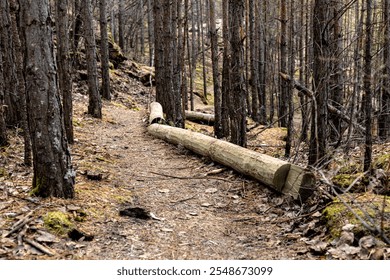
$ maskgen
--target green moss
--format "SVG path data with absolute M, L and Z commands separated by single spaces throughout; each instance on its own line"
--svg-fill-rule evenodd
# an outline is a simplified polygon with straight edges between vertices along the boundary
M 47 229 L 56 234 L 62 235 L 66 234 L 69 230 L 73 228 L 73 225 L 69 218 L 67 214 L 63 213 L 64 212 L 54 211 L 56 212 L 51 212 L 47 213 L 43 220 L 44 220 L 44 224 Z
M 83 127 L 84 125 L 82 122 L 77 119 L 73 119 L 72 122 L 73 122 L 73 126 L 78 127 Z
M 389 168 L 390 162 L 390 154 L 382 154 L 384 155 L 380 155 L 374 162 L 374 168 L 376 168 L 385 169 L 385 170 Z
M 44 177 L 40 178 L 42 177 L 37 176 L 35 181 L 35 185 L 32 186 L 34 187 L 30 190 L 29 195 L 32 196 L 38 196 L 42 187 L 43 184 L 44 186 L 45 179 Z
M 337 186 L 341 187 L 342 188 L 348 188 L 357 178 L 363 174 L 364 173 L 358 173 L 354 174 L 339 174 L 335 176 L 332 178 L 332 182 Z M 361 182 L 360 184 L 357 184 L 357 186 L 361 186 Z M 364 181 L 364 178 L 361 180 Z
M 369 234 L 367 229 L 363 226 L 359 220 L 339 199 L 335 199 L 329 206 L 324 209 L 322 217 L 327 226 L 329 232 L 333 239 L 340 236 L 342 228 L 345 224 L 353 224 L 357 226 L 352 231 L 357 235 Z M 357 215 L 367 222 L 365 215 L 366 212 L 374 220 L 377 226 L 379 226 L 381 222 L 382 211 L 386 214 L 390 214 L 390 198 L 386 197 L 386 205 L 384 210 L 383 205 L 384 196 L 372 194 L 370 192 L 363 195 L 356 195 L 356 196 L 352 204 L 350 196 L 345 196 L 344 199 Z M 390 232 L 390 221 L 386 221 L 384 224 L 384 232 Z M 361 207 L 357 207 L 358 204 Z M 364 210 L 363 212 L 360 208 Z

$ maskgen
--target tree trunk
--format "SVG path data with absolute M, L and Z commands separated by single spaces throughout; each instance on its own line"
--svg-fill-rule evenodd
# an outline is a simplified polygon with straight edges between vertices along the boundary
M 366 130 L 365 135 L 365 143 L 364 166 L 364 171 L 367 171 L 371 169 L 372 157 L 372 95 L 371 82 L 372 68 L 371 64 L 372 58 L 371 50 L 372 44 L 372 4 L 371 0 L 366 0 L 366 30 L 364 62 L 364 74 L 363 83 L 365 94 L 364 103 L 363 105 L 365 109 L 365 126 Z
M 118 17 L 118 29 L 119 47 L 123 50 L 125 50 L 125 46 L 124 27 L 124 0 L 119 0 Z
M 17 0 L 9 0 L 10 7 L 12 27 L 12 34 L 14 46 L 15 63 L 16 69 L 17 81 L 18 79 L 17 88 L 20 96 L 19 103 L 20 101 L 21 122 L 21 126 L 23 130 L 24 148 L 24 164 L 27 166 L 32 166 L 32 151 L 30 133 L 28 123 L 27 111 L 26 96 L 25 80 L 24 73 L 24 51 L 22 48 L 22 44 L 21 40 L 23 39 L 19 34 L 19 4 Z
M 220 84 L 219 75 L 219 70 L 218 47 L 218 36 L 216 28 L 215 9 L 215 2 L 210 0 L 209 2 L 210 22 L 210 30 L 211 52 L 213 77 L 214 99 L 214 108 L 215 114 L 214 131 L 216 138 L 223 138 L 222 119 L 222 100 Z M 186 114 L 187 118 L 189 116 Z
M 222 128 L 224 137 L 228 137 L 230 134 L 230 119 L 229 115 L 230 99 L 229 97 L 231 88 L 230 68 L 229 43 L 229 24 L 228 26 L 229 20 L 228 11 L 229 1 L 222 1 L 223 23 L 223 50 L 222 73 L 222 84 L 221 88 L 222 104 L 221 114 L 222 120 Z
M 18 79 L 15 65 L 15 61 L 14 44 L 12 34 L 12 26 L 10 16 L 10 11 L 8 1 L 2 0 L 0 3 L 1 4 L 0 11 L 0 42 L 2 50 L 3 67 L 4 91 L 4 102 L 6 107 L 5 113 L 6 125 L 16 127 L 20 125 L 21 118 L 20 105 L 19 106 L 20 98 L 20 94 L 18 93 L 17 86 L 19 82 Z
M 256 123 L 260 122 L 259 96 L 260 96 L 259 91 L 259 83 L 260 85 L 259 76 L 259 71 L 258 67 L 259 65 L 257 57 L 258 49 L 255 42 L 256 41 L 255 32 L 255 5 L 254 0 L 248 0 L 248 7 L 249 13 L 248 17 L 249 23 L 249 40 L 250 62 L 250 71 L 251 75 L 250 76 L 251 84 L 252 110 L 252 118 Z M 249 90 L 249 88 L 246 89 Z
M 2 46 L 0 43 L 0 147 L 2 147 L 8 145 L 8 140 L 6 128 L 5 117 L 5 112 L 4 91 L 4 83 L 3 72 L 2 51 Z M 1 31 L 1 26 L 0 28 L 0 33 Z
M 328 130 L 327 122 L 328 118 L 327 107 L 327 103 L 329 92 L 329 77 L 330 49 L 329 45 L 331 40 L 332 40 L 329 22 L 331 21 L 330 16 L 330 4 L 331 0 L 315 0 L 313 16 L 313 53 L 314 57 L 313 70 L 313 80 L 315 96 L 313 102 L 312 112 L 311 135 L 309 151 L 309 165 L 320 164 L 326 162 Z
M 98 88 L 97 70 L 96 53 L 96 44 L 94 31 L 93 26 L 93 20 L 91 6 L 91 0 L 84 0 L 82 6 L 82 10 L 84 22 L 83 23 L 84 34 L 86 53 L 86 57 L 88 77 L 88 91 L 89 95 L 88 114 L 89 114 L 96 118 L 102 118 L 102 106 L 101 99 Z
M 102 79 L 102 83 L 101 92 L 102 97 L 108 100 L 111 100 L 110 86 L 109 65 L 109 56 L 108 43 L 107 20 L 107 5 L 106 0 L 99 0 L 100 14 L 100 31 L 101 39 L 100 43 L 101 51 L 100 49 L 101 55 L 101 63 Z
M 287 0 L 281 0 L 280 13 L 281 30 L 280 37 L 280 71 L 284 73 L 288 72 L 287 65 L 287 39 L 288 35 L 287 30 Z M 279 104 L 278 108 L 278 112 L 279 122 L 281 127 L 287 127 L 288 117 L 288 107 L 289 85 L 284 80 L 280 80 L 280 93 L 278 103 Z
M 73 114 L 72 97 L 72 85 L 71 68 L 69 53 L 68 9 L 68 0 L 58 0 L 56 3 L 56 17 L 57 39 L 57 55 L 58 69 L 59 91 L 61 95 L 62 93 L 63 108 L 65 129 L 67 138 L 69 144 L 72 144 L 74 140 L 73 125 L 72 118 Z
M 381 140 L 386 141 L 390 140 L 390 0 L 384 0 L 384 27 L 385 31 L 384 42 L 384 78 L 379 106 L 380 106 L 378 121 L 378 134 Z
M 49 0 L 38 0 L 34 1 L 20 0 L 21 11 L 20 16 L 23 40 L 25 44 L 25 64 L 28 116 L 33 149 L 34 172 L 33 183 L 33 193 L 43 197 L 53 196 L 57 197 L 74 198 L 74 185 L 75 173 L 72 167 L 69 149 L 66 140 L 63 118 L 57 84 L 57 75 L 53 51 L 52 29 L 50 19 Z
M 232 102 L 229 111 L 231 124 L 230 128 L 231 132 L 230 136 L 230 141 L 235 144 L 245 147 L 247 142 L 246 129 L 246 95 L 245 84 L 243 75 L 244 71 L 244 62 L 243 37 L 241 36 L 243 28 L 245 1 L 243 0 L 229 0 L 230 43 L 231 53 L 230 67 L 231 71 L 231 90 Z
M 148 36 L 149 54 L 149 66 L 153 66 L 154 60 L 154 40 L 153 21 L 153 11 L 151 1 L 153 0 L 147 0 L 148 14 Z

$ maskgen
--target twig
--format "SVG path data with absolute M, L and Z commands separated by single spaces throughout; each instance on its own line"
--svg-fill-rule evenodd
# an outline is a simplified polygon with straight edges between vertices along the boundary
M 46 247 L 39 243 L 25 237 L 24 236 L 23 240 L 30 245 L 34 247 L 44 253 L 50 256 L 54 256 L 54 253 L 52 252 Z
M 153 174 L 167 177 L 177 179 L 191 180 L 194 179 L 211 179 L 220 180 L 228 182 L 232 182 L 230 180 L 222 178 L 217 177 L 205 176 L 197 176 L 185 177 L 177 176 L 166 174 L 155 172 L 150 172 Z
M 196 194 L 192 196 L 187 198 L 176 201 L 171 201 L 172 204 L 177 204 L 188 201 L 196 197 L 198 195 Z
M 33 217 L 32 217 L 28 219 L 23 219 L 23 222 L 19 224 L 18 225 L 13 227 L 9 232 L 3 235 L 3 237 L 7 237 L 16 232 L 21 228 L 27 224 L 35 218 Z

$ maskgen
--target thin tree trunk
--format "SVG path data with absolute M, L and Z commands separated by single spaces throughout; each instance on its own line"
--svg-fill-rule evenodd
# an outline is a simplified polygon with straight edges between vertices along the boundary
M 148 36 L 149 54 L 149 66 L 153 66 L 154 54 L 154 38 L 153 23 L 153 19 L 152 15 L 153 13 L 151 1 L 153 0 L 147 0 L 148 14 Z
M 378 121 L 378 134 L 381 140 L 386 141 L 390 139 L 390 0 L 384 0 L 384 26 L 385 30 L 384 43 L 384 78 L 379 106 L 380 106 Z
M 329 24 L 330 20 L 329 15 L 330 17 L 330 0 L 316 0 L 314 4 L 313 23 L 313 53 L 314 57 L 313 72 L 313 80 L 315 92 L 315 97 L 313 100 L 312 115 L 311 134 L 309 156 L 309 165 L 320 164 L 326 162 L 327 146 L 327 122 L 328 116 L 327 103 L 329 91 L 329 69 L 330 57 L 329 53 L 330 49 L 329 45 L 331 32 Z
M 206 63 L 205 44 L 205 40 L 203 22 L 203 5 L 202 0 L 198 0 L 199 4 L 199 8 L 198 9 L 199 13 L 200 31 L 201 41 L 202 55 L 202 59 L 203 87 L 203 95 L 206 101 L 207 101 L 207 80 Z
M 119 46 L 123 51 L 125 50 L 125 46 L 124 27 L 124 0 L 119 0 L 118 21 L 118 30 Z
M 247 139 L 246 132 L 246 98 L 245 83 L 243 75 L 244 71 L 244 58 L 243 39 L 240 32 L 244 29 L 243 25 L 245 4 L 244 0 L 229 0 L 229 18 L 231 57 L 230 65 L 231 73 L 231 89 L 232 103 L 229 110 L 231 125 L 231 137 L 230 141 L 235 144 L 245 147 Z
M 108 47 L 107 14 L 107 5 L 106 0 L 100 0 L 99 4 L 100 10 L 100 31 L 101 39 L 100 43 L 101 51 L 100 49 L 101 55 L 101 61 L 102 81 L 101 92 L 102 97 L 108 100 L 111 100 L 110 86 L 109 65 L 109 52 Z
M 290 82 L 288 90 L 288 94 L 287 98 L 288 108 L 287 132 L 285 152 L 285 157 L 289 158 L 291 154 L 292 144 L 293 144 L 294 126 L 293 122 L 294 116 L 293 92 L 294 88 L 294 83 Z M 295 14 L 294 0 L 290 0 L 290 17 L 289 21 L 290 25 L 289 36 L 289 64 L 290 68 L 289 69 L 290 76 L 293 77 L 295 72 L 295 41 L 294 43 L 295 29 L 294 25 L 295 23 L 295 19 L 294 12 Z
M 255 4 L 254 0 L 248 0 L 248 8 L 249 12 L 248 16 L 249 30 L 249 42 L 250 60 L 251 86 L 252 108 L 251 113 L 252 119 L 257 123 L 261 122 L 260 121 L 259 98 L 259 87 L 260 83 L 259 78 L 259 71 L 258 66 L 259 64 L 257 58 L 258 49 L 255 42 L 256 41 L 255 32 Z M 250 87 L 247 87 L 248 92 Z
M 228 137 L 230 134 L 230 124 L 229 109 L 230 105 L 229 94 L 231 88 L 230 69 L 229 44 L 229 29 L 228 24 L 229 20 L 228 11 L 229 1 L 222 1 L 223 23 L 223 54 L 222 77 L 222 85 L 221 89 L 222 97 L 222 108 L 221 112 L 222 116 L 222 128 L 224 137 Z
M 287 67 L 287 20 L 287 0 L 281 0 L 280 13 L 281 30 L 280 37 L 280 71 L 284 73 L 288 72 Z M 279 122 L 281 127 L 287 127 L 288 117 L 288 101 L 287 103 L 289 92 L 288 94 L 289 89 L 289 85 L 282 79 L 279 80 L 280 86 L 280 93 L 278 101 L 278 112 Z
M 69 144 L 73 144 L 74 140 L 73 125 L 72 118 L 73 120 L 72 92 L 72 83 L 71 68 L 69 53 L 68 11 L 68 0 L 59 0 L 56 2 L 57 38 L 57 56 L 58 68 L 59 90 L 62 95 L 64 118 L 65 129 L 67 138 Z
M 220 84 L 219 75 L 219 71 L 218 48 L 218 36 L 216 28 L 215 9 L 215 2 L 211 0 L 209 1 L 210 23 L 209 22 L 210 30 L 211 52 L 212 65 L 213 75 L 214 101 L 214 108 L 215 114 L 214 131 L 215 135 L 218 139 L 223 137 L 222 122 L 222 100 Z
M 371 49 L 372 45 L 372 4 L 371 0 L 366 0 L 366 29 L 365 36 L 366 34 L 365 43 L 364 66 L 364 74 L 363 83 L 365 94 L 364 103 L 363 105 L 365 109 L 365 126 L 366 130 L 365 137 L 365 143 L 364 166 L 364 171 L 367 171 L 371 169 L 372 157 L 372 94 L 371 83 L 372 65 L 371 67 L 372 59 Z
M 96 44 L 94 31 L 93 26 L 93 20 L 91 6 L 91 0 L 85 0 L 82 6 L 83 15 L 84 23 L 83 21 L 84 36 L 86 48 L 86 55 L 88 78 L 88 88 L 89 96 L 88 113 L 96 118 L 102 118 L 102 106 L 101 99 L 98 88 L 97 70 L 96 53 Z

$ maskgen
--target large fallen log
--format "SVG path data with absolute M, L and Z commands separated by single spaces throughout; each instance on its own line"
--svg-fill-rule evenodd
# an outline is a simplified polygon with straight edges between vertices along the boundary
M 315 179 L 313 174 L 305 169 L 282 160 L 247 149 L 203 134 L 183 129 L 155 123 L 150 118 L 150 124 L 147 131 L 152 135 L 173 144 L 181 145 L 190 150 L 201 155 L 209 158 L 219 163 L 232 168 L 241 173 L 252 177 L 279 192 L 290 195 L 295 199 L 304 200 L 313 193 L 315 183 Z
M 190 111 L 186 110 L 185 113 L 186 119 L 191 121 L 198 122 L 209 125 L 213 125 L 215 119 L 214 114 L 208 114 L 194 111 Z

